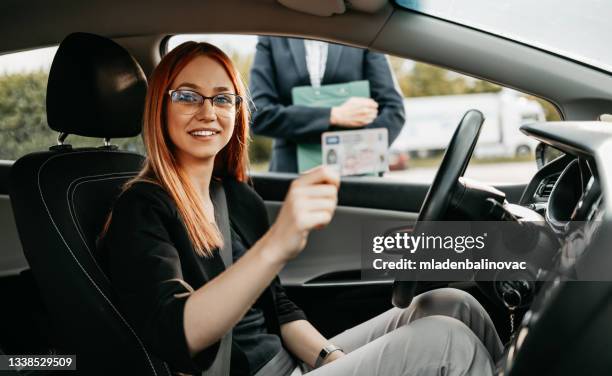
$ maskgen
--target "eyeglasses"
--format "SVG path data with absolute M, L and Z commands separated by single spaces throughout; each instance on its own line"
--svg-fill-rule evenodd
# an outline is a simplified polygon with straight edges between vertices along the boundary
M 198 112 L 204 104 L 206 99 L 210 99 L 214 110 L 217 115 L 223 117 L 230 117 L 235 115 L 237 106 L 238 108 L 243 98 L 236 94 L 226 93 L 217 94 L 211 97 L 204 96 L 194 91 L 190 90 L 178 89 L 180 90 L 169 90 L 168 93 L 173 104 L 176 105 L 177 110 L 183 114 L 188 115 L 192 115 Z

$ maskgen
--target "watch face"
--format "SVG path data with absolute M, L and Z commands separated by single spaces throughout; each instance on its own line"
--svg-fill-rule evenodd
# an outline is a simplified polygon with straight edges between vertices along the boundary
M 342 351 L 342 349 L 335 345 L 331 344 L 332 345 L 328 345 L 324 346 L 320 352 L 315 364 L 315 368 L 319 367 L 328 355 L 332 352 L 338 350 Z
M 322 348 L 320 354 L 319 352 L 319 357 L 317 360 L 318 362 L 322 362 L 331 352 L 338 350 L 342 350 L 342 349 L 335 345 L 327 345 Z
M 317 359 L 316 360 L 315 364 L 315 368 L 317 368 L 322 364 L 325 359 L 330 353 L 331 352 L 337 349 L 340 349 L 333 345 L 325 345 L 321 350 Z

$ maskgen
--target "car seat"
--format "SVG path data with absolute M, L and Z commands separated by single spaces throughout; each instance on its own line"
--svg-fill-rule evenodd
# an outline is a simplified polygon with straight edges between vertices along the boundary
M 145 157 L 136 153 L 121 151 L 110 143 L 110 139 L 137 136 L 140 132 L 147 85 L 144 73 L 132 56 L 123 48 L 109 39 L 86 33 L 74 33 L 66 37 L 59 46 L 51 67 L 47 90 L 47 118 L 50 128 L 59 133 L 58 143 L 47 150 L 25 155 L 14 163 L 10 173 L 9 191 L 19 235 L 23 249 L 50 315 L 54 344 L 60 354 L 75 354 L 78 374 L 91 375 L 133 374 L 138 375 L 170 375 L 169 367 L 151 354 L 115 304 L 110 282 L 95 252 L 96 238 L 122 184 L 141 169 Z M 100 147 L 73 147 L 65 142 L 69 134 L 103 139 Z

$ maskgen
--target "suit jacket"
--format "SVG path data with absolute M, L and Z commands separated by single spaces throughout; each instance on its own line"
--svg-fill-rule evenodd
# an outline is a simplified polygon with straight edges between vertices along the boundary
M 263 36 L 259 37 L 250 76 L 250 89 L 254 105 L 252 127 L 253 133 L 275 138 L 270 166 L 270 171 L 297 172 L 296 142 L 320 142 L 321 133 L 330 130 L 330 108 L 320 108 L 292 105 L 291 88 L 298 86 L 311 85 L 306 63 L 304 43 L 302 39 Z M 369 79 L 371 96 L 379 105 L 379 112 L 377 118 L 364 128 L 375 128 L 384 127 L 388 129 L 389 145 L 397 137 L 404 124 L 404 109 L 402 97 L 396 89 L 389 65 L 384 55 L 363 49 L 334 44 L 329 44 L 327 62 L 321 85 Z
M 169 363 L 174 371 L 197 373 L 210 367 L 216 357 L 220 340 L 191 358 L 188 349 L 183 326 L 184 305 L 190 293 L 224 271 L 225 267 L 218 249 L 212 258 L 203 258 L 197 255 L 188 236 L 186 228 L 172 199 L 162 187 L 152 183 L 142 181 L 134 184 L 117 198 L 114 204 L 112 218 L 107 234 L 98 244 L 101 257 L 107 266 L 110 279 L 120 308 L 148 348 L 161 359 Z M 266 210 L 262 199 L 248 185 L 229 178 L 223 181 L 231 224 L 244 240 L 248 249 L 267 231 L 269 224 Z M 280 325 L 298 319 L 305 319 L 303 312 L 288 300 L 277 276 L 254 304 L 263 310 L 269 332 L 280 334 Z

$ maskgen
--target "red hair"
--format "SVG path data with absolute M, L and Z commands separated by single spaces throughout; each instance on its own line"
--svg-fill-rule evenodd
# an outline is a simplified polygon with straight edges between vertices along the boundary
M 233 178 L 244 183 L 248 178 L 247 173 L 248 159 L 247 146 L 249 134 L 248 126 L 250 119 L 246 87 L 240 75 L 227 55 L 220 49 L 208 43 L 199 43 L 190 41 L 180 45 L 163 57 L 151 76 L 147 93 L 143 121 L 143 136 L 147 157 L 139 174 L 125 183 L 121 191 L 125 191 L 136 181 L 147 181 L 161 186 L 174 201 L 186 227 L 188 234 L 197 253 L 201 256 L 212 256 L 212 251 L 223 246 L 223 239 L 211 213 L 206 213 L 196 190 L 186 173 L 181 167 L 172 149 L 166 121 L 166 110 L 169 99 L 167 93 L 172 83 L 184 67 L 196 57 L 207 56 L 220 63 L 231 79 L 236 94 L 244 98 L 237 111 L 233 133 L 228 143 L 215 157 L 213 175 L 213 179 Z M 101 237 L 106 233 L 111 220 L 112 212 L 107 219 Z

